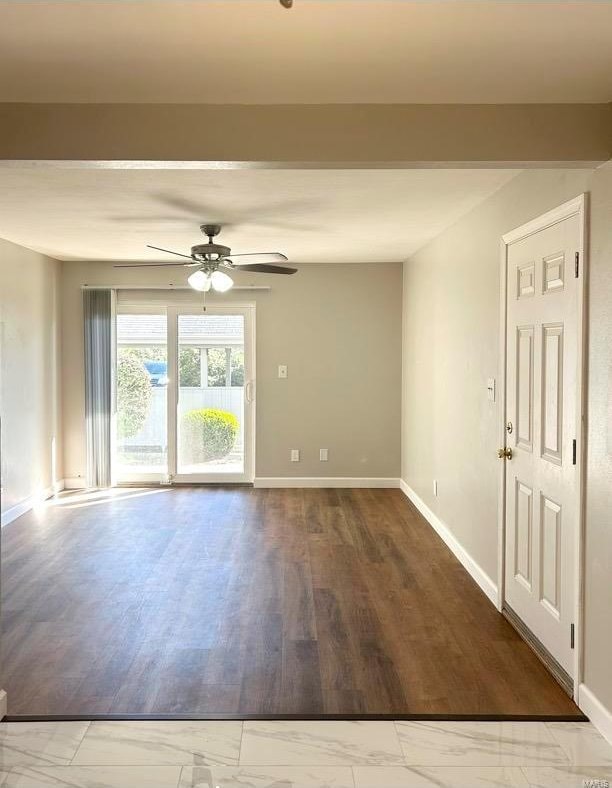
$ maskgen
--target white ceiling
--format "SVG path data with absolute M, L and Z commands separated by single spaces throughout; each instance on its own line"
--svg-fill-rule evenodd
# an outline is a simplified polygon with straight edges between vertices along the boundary
M 465 2 L 410 2 L 406 0 L 295 0 L 293 10 L 284 10 L 276 0 L 217 0 L 150 2 L 126 0 L 119 2 L 11 2 L 0 0 L 0 101 L 260 103 L 445 103 L 604 102 L 612 100 L 612 2 Z
M 391 262 L 405 259 L 516 175 L 518 170 L 220 170 L 101 170 L 41 168 L 7 168 L 0 171 L 0 237 L 62 260 L 170 260 L 174 258 L 146 249 L 146 243 L 187 253 L 191 245 L 205 241 L 199 230 L 200 223 L 215 222 L 226 226 L 219 240 L 237 252 L 282 251 L 294 262 Z

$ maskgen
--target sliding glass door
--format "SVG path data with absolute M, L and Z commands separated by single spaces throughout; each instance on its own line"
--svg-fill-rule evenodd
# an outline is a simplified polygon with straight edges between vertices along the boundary
M 169 307 L 160 314 L 135 314 L 122 311 L 117 317 L 117 427 L 116 476 L 119 482 L 159 481 L 164 482 L 252 482 L 254 474 L 254 307 L 213 307 L 209 308 Z

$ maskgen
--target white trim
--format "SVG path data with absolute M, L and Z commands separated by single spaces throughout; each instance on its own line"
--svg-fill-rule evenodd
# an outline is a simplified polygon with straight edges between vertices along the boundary
M 577 320 L 579 331 L 577 346 L 577 366 L 579 373 L 576 408 L 577 414 L 576 440 L 577 444 L 578 500 L 575 559 L 576 563 L 575 634 L 576 645 L 575 654 L 574 695 L 577 699 L 584 675 L 585 641 L 584 627 L 585 607 L 585 553 L 586 531 L 586 487 L 587 457 L 588 365 L 588 270 L 589 244 L 588 239 L 589 205 L 588 194 L 583 194 L 581 207 L 579 276 L 578 280 L 579 298 Z
M 397 488 L 401 485 L 399 478 L 373 477 L 255 477 L 254 482 L 254 488 Z
M 588 270 L 587 249 L 587 194 L 583 193 L 534 219 L 502 235 L 500 261 L 500 413 L 500 446 L 505 446 L 506 394 L 507 272 L 508 247 L 514 243 L 576 215 L 580 217 L 580 234 L 578 251 L 580 256 L 580 274 L 578 280 L 576 428 L 577 456 L 576 460 L 577 486 L 576 516 L 577 520 L 575 555 L 575 603 L 574 622 L 575 630 L 574 669 L 574 700 L 578 700 L 583 673 L 584 643 L 583 621 L 584 617 L 584 573 L 585 485 L 587 377 L 586 370 L 587 356 L 587 274 Z M 504 596 L 505 556 L 505 490 L 506 462 L 501 462 L 500 467 L 498 514 L 498 608 L 502 609 Z
M 7 715 L 7 694 L 5 690 L 0 690 L 0 721 Z
M 31 510 L 36 506 L 65 489 L 65 480 L 60 480 L 38 493 L 32 495 L 3 512 L 0 519 L 1 525 L 3 527 L 14 521 Z
M 35 504 L 32 497 L 28 497 L 21 502 L 4 511 L 1 516 L 1 526 L 4 527 L 32 509 Z
M 578 699 L 578 705 L 591 722 L 608 741 L 612 744 L 612 711 L 604 706 L 604 705 L 584 683 L 579 684 Z
M 208 293 L 206 303 L 191 301 L 184 302 L 174 299 L 170 295 L 176 288 L 161 287 L 157 288 L 145 287 L 132 288 L 138 290 L 152 290 L 157 289 L 167 291 L 168 298 L 150 301 L 118 302 L 117 310 L 118 314 L 160 314 L 159 309 L 168 308 L 176 308 L 189 314 L 191 310 L 197 310 L 198 314 L 202 313 L 203 305 L 207 312 L 216 309 L 228 311 L 234 309 L 247 309 L 256 308 L 258 302 L 252 301 L 228 301 L 216 300 L 212 302 Z M 119 286 L 118 290 L 127 289 Z
M 425 519 L 438 534 L 492 603 L 497 606 L 498 589 L 495 583 L 455 537 L 448 525 L 441 520 L 425 503 L 405 481 L 400 479 L 400 488 Z
M 499 337 L 498 378 L 499 412 L 502 416 L 499 420 L 498 443 L 500 447 L 505 446 L 507 437 L 506 428 L 506 399 L 507 353 L 507 246 L 503 239 L 500 242 L 500 301 L 499 318 L 500 322 Z M 498 591 L 496 605 L 498 611 L 502 612 L 505 590 L 505 574 L 504 570 L 505 560 L 506 482 L 505 463 L 502 462 L 498 480 L 498 532 L 497 585 Z
M 110 400 L 110 412 L 109 416 L 110 424 L 110 433 L 109 448 L 110 456 L 108 459 L 110 466 L 110 483 L 111 487 L 116 485 L 117 480 L 116 475 L 116 469 L 114 460 L 116 452 L 117 436 L 117 395 L 116 391 L 117 369 L 117 291 L 114 289 L 110 289 L 111 336 L 110 347 L 110 379 L 111 383 Z
M 502 242 L 507 246 L 554 225 L 575 215 L 584 213 L 585 194 L 581 194 L 526 223 L 502 235 Z
M 193 170 L 283 170 L 372 169 L 486 169 L 594 169 L 608 162 L 607 158 L 594 160 L 587 159 L 547 160 L 538 159 L 452 160 L 374 160 L 370 161 L 337 159 L 320 161 L 286 160 L 282 161 L 178 160 L 130 160 L 18 159 L 0 159 L 0 167 L 12 168 L 63 169 L 73 169 L 168 170 L 184 169 Z M 22 0 L 12 0 L 12 2 L 22 2 Z M 60 0 L 67 3 L 72 0 Z
M 168 383 L 166 389 L 167 401 L 166 418 L 167 440 L 167 470 L 158 477 L 162 480 L 170 482 L 177 469 L 177 430 L 179 385 L 178 374 L 179 355 L 178 334 L 178 308 L 167 306 L 163 308 L 166 314 L 166 350 Z M 133 475 L 128 481 L 137 480 L 137 475 Z

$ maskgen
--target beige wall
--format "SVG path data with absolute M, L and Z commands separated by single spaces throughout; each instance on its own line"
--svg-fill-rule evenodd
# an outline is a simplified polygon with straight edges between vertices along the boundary
M 436 166 L 497 165 L 508 167 L 532 163 L 587 166 L 609 160 L 612 150 L 612 106 L 608 104 L 325 104 L 313 105 L 113 104 L 1 103 L 0 108 L 0 159 L 41 160 L 108 161 L 214 162 L 223 166 L 235 163 L 353 163 L 357 166 L 386 165 Z
M 2 513 L 7 516 L 12 508 L 32 497 L 38 497 L 62 476 L 61 460 L 62 456 L 59 393 L 59 263 L 44 256 L 0 239 L 0 411 L 2 419 Z
M 413 256 L 404 266 L 403 353 L 402 478 L 448 527 L 466 550 L 492 580 L 497 582 L 497 556 L 498 404 L 487 401 L 487 377 L 498 377 L 500 237 L 503 233 L 585 191 L 592 190 L 592 245 L 590 267 L 590 414 L 587 501 L 586 588 L 586 651 L 585 683 L 612 710 L 612 685 L 608 659 L 612 646 L 612 531 L 609 520 L 612 507 L 612 306 L 612 171 L 609 166 L 597 171 L 533 171 L 523 173 Z M 432 495 L 432 480 L 439 480 L 438 497 Z
M 257 442 L 256 473 L 258 477 L 299 476 L 398 477 L 400 468 L 401 328 L 401 264 L 303 265 L 294 277 L 242 277 L 241 283 L 270 284 L 270 292 L 238 291 L 215 302 L 256 302 L 257 378 Z M 63 360 L 65 447 L 65 474 L 68 479 L 85 475 L 81 285 L 86 284 L 185 284 L 186 271 L 173 269 L 119 270 L 106 263 L 63 263 Z M 288 380 L 278 380 L 277 365 L 288 364 Z M 301 462 L 289 462 L 289 448 L 301 449 Z M 176 291 L 175 297 L 192 300 L 199 298 L 191 291 Z M 323 447 L 329 449 L 329 462 L 319 463 L 319 451 Z

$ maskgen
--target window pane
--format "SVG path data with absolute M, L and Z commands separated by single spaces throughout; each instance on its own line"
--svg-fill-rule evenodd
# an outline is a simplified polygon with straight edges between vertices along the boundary
M 200 349 L 195 347 L 181 347 L 179 350 L 179 385 L 185 387 L 199 387 L 202 381 L 201 376 L 202 365 Z
M 231 386 L 244 387 L 244 351 L 241 349 L 233 348 L 231 355 Z
M 131 474 L 167 472 L 167 341 L 166 337 L 167 323 L 165 315 L 136 314 L 118 314 L 117 319 L 117 445 L 116 458 L 118 474 L 126 479 Z
M 243 387 L 244 383 L 244 318 L 240 315 L 180 315 L 178 321 L 179 355 L 179 383 L 177 425 L 178 441 L 178 474 L 242 473 L 244 469 L 243 431 L 244 405 Z
M 208 386 L 213 387 L 226 387 L 226 353 L 224 348 L 211 347 L 207 349 L 208 369 Z

